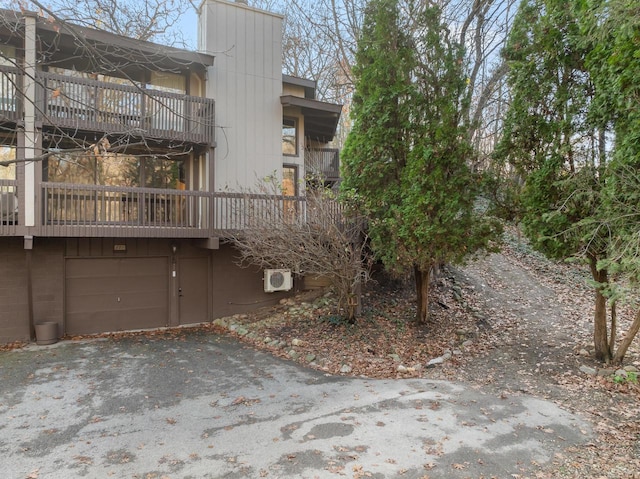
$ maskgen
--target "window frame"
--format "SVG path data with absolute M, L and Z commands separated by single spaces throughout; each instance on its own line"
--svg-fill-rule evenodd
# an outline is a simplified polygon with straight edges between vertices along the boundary
M 283 144 L 282 152 L 283 156 L 294 157 L 299 157 L 299 123 L 298 118 L 290 116 L 283 116 L 282 123 L 282 146 Z M 286 153 L 284 150 L 285 140 L 284 142 L 285 136 L 284 132 L 285 130 L 285 122 L 290 120 L 293 124 L 293 126 L 288 126 L 288 128 L 293 128 L 294 132 L 293 138 L 294 140 L 293 144 L 294 148 L 294 153 Z M 286 135 L 289 137 L 292 135 Z
M 296 164 L 284 163 L 282 169 L 283 175 L 282 173 L 283 191 L 282 190 L 283 196 L 291 196 L 295 197 L 299 196 L 299 165 Z M 293 171 L 293 179 L 294 195 L 285 195 L 284 187 L 285 175 L 285 170 L 289 169 Z

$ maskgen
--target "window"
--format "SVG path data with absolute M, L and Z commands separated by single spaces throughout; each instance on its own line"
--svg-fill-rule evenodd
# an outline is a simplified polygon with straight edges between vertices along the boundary
M 150 82 L 146 88 L 158 90 L 170 93 L 186 94 L 186 80 L 185 76 L 177 74 L 165 72 L 152 72 Z
M 282 139 L 282 151 L 284 155 L 293 156 L 297 156 L 298 152 L 297 137 L 297 121 L 293 118 L 288 118 L 283 118 Z
M 107 153 L 98 156 L 86 153 L 69 153 L 61 152 L 44 161 L 44 175 L 45 181 L 61 183 L 113 186 L 142 187 L 168 189 L 185 189 L 185 173 L 184 160 L 174 160 L 153 156 L 135 156 Z
M 0 166 L 0 224 L 15 224 L 18 219 L 18 209 L 17 192 L 15 184 L 16 174 L 16 163 Z M 0 162 L 15 160 L 15 147 L 7 145 L 0 145 Z
M 298 192 L 297 183 L 297 166 L 293 165 L 285 165 L 283 168 L 283 174 L 282 191 L 284 196 L 297 196 Z
M 0 45 L 0 66 L 16 66 L 16 56 L 15 47 L 8 45 Z
M 0 180 L 16 180 L 16 163 L 11 163 L 11 164 L 0 166 Z M 16 152 L 15 147 L 12 146 L 0 145 L 0 162 L 4 161 L 8 161 L 15 160 L 15 154 Z

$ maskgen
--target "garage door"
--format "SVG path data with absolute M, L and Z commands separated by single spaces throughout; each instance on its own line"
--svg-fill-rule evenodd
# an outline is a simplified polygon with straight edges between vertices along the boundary
M 168 258 L 132 258 L 66 259 L 65 281 L 65 329 L 68 334 L 83 334 L 149 328 L 159 327 L 168 325 L 168 309 L 169 287 Z

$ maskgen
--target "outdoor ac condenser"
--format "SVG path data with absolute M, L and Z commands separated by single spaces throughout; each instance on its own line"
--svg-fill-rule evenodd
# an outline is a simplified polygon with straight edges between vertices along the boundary
M 293 283 L 291 271 L 287 269 L 266 269 L 264 272 L 264 292 L 288 291 L 292 289 Z

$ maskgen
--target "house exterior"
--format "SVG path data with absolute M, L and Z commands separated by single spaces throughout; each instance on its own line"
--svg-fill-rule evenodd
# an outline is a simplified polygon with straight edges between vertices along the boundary
M 31 13 L 0 11 L 0 343 L 32 339 L 34 323 L 56 321 L 60 334 L 75 335 L 200 323 L 274 303 L 291 292 L 266 293 L 262 270 L 238 267 L 228 235 L 244 226 L 253 201 L 275 208 L 294 203 L 301 215 L 306 209 L 304 175 L 322 170 L 329 182 L 338 180 L 338 152 L 325 146 L 334 136 L 342 107 L 315 100 L 314 82 L 281 75 L 282 17 L 235 2 L 204 0 L 199 13 L 199 53 L 125 38 L 111 33 L 53 22 Z M 269 174 L 281 179 L 286 198 L 246 194 L 258 181 Z

